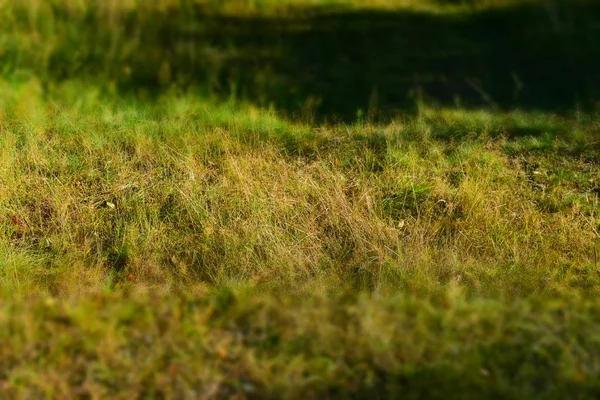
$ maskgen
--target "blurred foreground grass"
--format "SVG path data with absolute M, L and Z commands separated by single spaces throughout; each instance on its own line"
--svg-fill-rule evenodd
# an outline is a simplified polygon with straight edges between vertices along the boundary
M 0 83 L 0 398 L 443 398 L 597 398 L 600 343 L 597 297 L 600 291 L 600 128 L 593 100 L 595 75 L 587 73 L 595 55 L 586 42 L 567 53 L 584 67 L 575 81 L 558 83 L 540 77 L 522 107 L 510 107 L 502 90 L 485 92 L 483 104 L 448 104 L 436 91 L 409 99 L 412 105 L 381 117 L 368 97 L 375 76 L 357 83 L 358 90 L 338 92 L 344 101 L 335 101 L 335 75 L 345 83 L 366 70 L 328 75 L 318 66 L 303 76 L 310 90 L 295 92 L 301 101 L 288 103 L 289 73 L 299 72 L 275 62 L 272 76 L 249 67 L 253 79 L 275 80 L 281 86 L 245 86 L 243 79 L 216 77 L 213 63 L 201 70 L 186 70 L 166 48 L 182 40 L 157 44 L 152 21 L 181 21 L 165 17 L 195 2 L 118 3 L 32 1 L 2 3 L 4 69 Z M 485 6 L 384 1 L 353 3 L 355 9 L 389 9 L 458 16 L 492 12 L 521 2 L 487 2 Z M 295 17 L 311 10 L 260 2 L 202 3 L 207 13 Z M 119 34 L 128 14 L 133 28 L 150 29 L 149 43 Z M 578 31 L 561 24 L 557 38 L 594 38 L 595 30 Z M 474 28 L 452 22 L 432 38 Z M 227 78 L 248 91 L 219 92 Z M 312 93 L 324 99 L 291 115 Z M 301 35 L 278 44 L 300 51 Z M 561 63 L 548 58 L 548 75 L 564 70 Z M 590 28 L 598 16 L 590 12 L 577 26 Z M 241 54 L 240 35 L 224 55 Z M 183 74 L 195 71 L 194 79 L 177 81 L 176 65 Z M 539 19 L 531 38 L 548 34 Z M 436 66 L 423 54 L 415 69 Z M 537 54 L 547 54 L 548 38 L 538 41 Z M 311 39 L 340 43 L 322 32 Z M 500 76 L 504 63 L 479 83 Z M 368 72 L 389 71 L 383 60 Z M 468 47 L 459 35 L 446 42 Z M 482 65 L 464 71 L 477 74 L 487 69 Z M 526 56 L 514 65 L 531 67 Z M 312 33 L 320 20 L 310 20 Z M 353 19 L 359 28 L 366 18 Z M 333 57 L 325 65 L 338 65 Z
M 596 398 L 599 389 L 597 379 L 600 344 L 597 302 L 572 295 L 545 301 L 529 300 L 510 302 L 467 298 L 454 292 L 437 301 L 400 294 L 385 296 L 279 296 L 255 294 L 235 295 L 223 290 L 209 297 L 185 296 L 146 296 L 106 295 L 72 299 L 15 300 L 0 306 L 2 387 L 3 398 L 231 398 L 394 398 L 398 397 L 444 399 L 448 398 L 509 399 L 536 398 Z

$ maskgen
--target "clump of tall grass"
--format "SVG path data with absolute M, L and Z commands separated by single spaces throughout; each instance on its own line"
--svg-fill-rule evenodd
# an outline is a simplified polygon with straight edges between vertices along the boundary
M 597 241 L 594 225 L 598 215 L 596 152 L 591 145 L 594 126 L 562 119 L 554 121 L 524 114 L 505 115 L 439 112 L 386 125 L 341 125 L 324 129 L 283 121 L 268 111 L 225 104 L 217 106 L 190 96 L 164 97 L 142 106 L 92 93 L 82 98 L 77 84 L 50 92 L 50 102 L 39 85 L 33 82 L 5 92 L 1 145 L 3 193 L 1 202 L 7 285 L 29 290 L 35 286 L 57 292 L 100 288 L 107 279 L 118 285 L 133 273 L 141 285 L 165 285 L 169 287 L 195 283 L 223 286 L 246 284 L 273 289 L 314 291 L 346 286 L 360 290 L 429 293 L 447 285 L 459 285 L 472 294 L 518 295 L 542 291 L 556 292 L 568 287 L 596 291 L 595 274 L 582 281 L 579 273 L 598 267 L 594 251 Z M 539 135 L 537 139 L 519 138 L 522 128 Z M 531 139 L 546 144 L 542 154 L 533 147 Z M 572 130 L 581 132 L 571 139 Z

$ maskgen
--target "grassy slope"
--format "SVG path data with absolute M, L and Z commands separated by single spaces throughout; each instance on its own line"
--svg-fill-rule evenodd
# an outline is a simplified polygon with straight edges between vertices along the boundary
M 7 397 L 30 398 L 230 397 L 362 397 L 387 396 L 460 398 L 591 397 L 596 396 L 600 346 L 598 313 L 600 208 L 599 125 L 593 114 L 559 116 L 542 112 L 476 111 L 420 108 L 419 112 L 379 123 L 362 121 L 325 125 L 290 121 L 269 111 L 235 100 L 223 102 L 170 88 L 154 99 L 112 89 L 106 74 L 54 83 L 53 68 L 33 63 L 27 73 L 21 58 L 18 70 L 7 70 L 0 88 L 0 389 Z M 5 40 L 26 40 L 23 33 Z

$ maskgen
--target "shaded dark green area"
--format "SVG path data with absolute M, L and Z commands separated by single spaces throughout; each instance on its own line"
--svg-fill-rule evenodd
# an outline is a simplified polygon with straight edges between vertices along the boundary
M 293 115 L 332 120 L 416 110 L 420 104 L 501 109 L 535 109 L 547 111 L 587 111 L 597 109 L 600 94 L 600 3 L 583 1 L 545 1 L 480 11 L 425 13 L 402 11 L 349 11 L 342 8 L 305 8 L 291 11 L 280 17 L 233 17 L 182 2 L 179 6 L 163 12 L 141 9 L 110 18 L 92 10 L 83 15 L 68 11 L 55 4 L 52 9 L 53 26 L 40 28 L 59 35 L 45 63 L 33 64 L 22 47 L 9 47 L 0 58 L 6 74 L 17 68 L 43 69 L 42 75 L 62 79 L 84 76 L 108 77 L 123 89 L 152 93 L 171 85 L 187 88 L 193 86 L 223 98 L 240 98 Z

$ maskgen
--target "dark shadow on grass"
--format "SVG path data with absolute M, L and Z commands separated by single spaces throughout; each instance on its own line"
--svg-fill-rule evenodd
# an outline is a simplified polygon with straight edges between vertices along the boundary
M 282 17 L 242 17 L 226 16 L 200 8 L 180 6 L 164 13 L 147 13 L 142 17 L 134 13 L 122 16 L 121 42 L 115 44 L 106 18 L 99 16 L 87 19 L 75 36 L 66 38 L 50 60 L 50 72 L 61 79 L 91 73 L 107 73 L 123 90 L 144 91 L 151 94 L 173 85 L 198 88 L 222 98 L 241 98 L 265 107 L 271 106 L 289 116 L 331 121 L 345 121 L 400 112 L 415 112 L 421 104 L 469 108 L 541 110 L 547 112 L 589 111 L 597 108 L 600 95 L 600 1 L 574 1 L 547 6 L 554 1 L 516 5 L 487 11 L 432 13 L 404 11 L 355 11 L 323 8 L 299 9 Z M 69 49 L 76 47 L 86 52 L 78 63 L 73 63 Z M 139 40 L 132 50 L 131 38 Z M 109 41 L 114 48 L 108 52 Z

